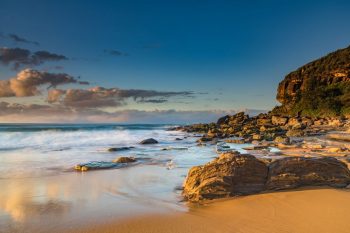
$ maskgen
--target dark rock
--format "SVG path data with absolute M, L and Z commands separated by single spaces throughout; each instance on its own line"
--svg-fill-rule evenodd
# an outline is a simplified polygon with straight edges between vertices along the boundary
M 224 124 L 228 122 L 230 117 L 231 116 L 228 115 L 224 116 L 218 119 L 217 121 L 217 125 L 219 125 Z
M 111 152 L 122 151 L 129 150 L 135 147 L 112 147 L 114 148 L 109 148 L 108 151 Z
M 269 166 L 269 172 L 266 186 L 268 190 L 272 190 L 289 189 L 304 186 L 317 186 L 324 185 L 334 187 L 346 187 L 350 182 L 350 172 L 346 164 L 332 157 L 311 158 L 299 157 L 289 157 L 274 161 Z
M 209 137 L 201 137 L 201 138 L 197 140 L 197 142 L 202 143 L 202 142 L 206 142 L 213 141 L 213 138 Z
M 196 201 L 208 199 L 212 199 L 240 195 L 250 194 L 259 192 L 263 190 L 265 185 L 268 170 L 266 164 L 251 155 L 243 155 L 235 153 L 225 153 L 215 160 L 204 165 L 191 168 L 185 181 L 183 193 L 187 200 L 192 201 Z
M 148 138 L 150 139 L 146 139 L 140 142 L 140 144 L 157 144 L 158 142 L 158 141 L 152 138 Z

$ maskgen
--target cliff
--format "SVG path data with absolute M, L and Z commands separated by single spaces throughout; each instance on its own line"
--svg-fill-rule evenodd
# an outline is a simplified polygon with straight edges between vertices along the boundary
M 274 109 L 274 113 L 295 114 L 299 114 L 311 116 L 323 116 L 346 115 L 350 115 L 350 45 L 349 47 L 335 51 L 321 58 L 307 64 L 288 74 L 283 81 L 279 83 L 277 94 L 277 99 L 282 105 Z

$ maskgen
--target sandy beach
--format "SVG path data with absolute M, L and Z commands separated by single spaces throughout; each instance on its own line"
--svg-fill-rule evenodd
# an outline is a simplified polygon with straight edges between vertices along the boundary
M 121 221 L 105 223 L 100 225 L 90 225 L 83 228 L 73 230 L 72 232 L 86 232 L 90 233 L 105 232 L 111 232 L 125 233 L 129 232 L 148 233 L 184 233 L 188 232 L 195 233 L 213 232 L 222 233 L 290 233 L 294 232 L 303 233 L 322 232 L 327 233 L 331 232 L 344 233 L 350 231 L 350 224 L 348 220 L 350 216 L 349 208 L 350 204 L 350 194 L 349 190 L 340 190 L 323 188 L 312 190 L 300 190 L 284 192 L 268 193 L 218 201 L 201 206 L 191 207 L 188 213 L 175 213 L 169 214 L 140 216 Z

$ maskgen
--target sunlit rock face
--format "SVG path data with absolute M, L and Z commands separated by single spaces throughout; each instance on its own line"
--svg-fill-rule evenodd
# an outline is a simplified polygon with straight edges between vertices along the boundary
M 285 77 L 284 80 L 279 83 L 277 93 L 277 100 L 282 103 L 282 107 L 287 111 L 298 110 L 304 110 L 302 109 L 295 109 L 298 107 L 311 108 L 305 103 L 308 98 L 314 98 L 315 102 L 317 97 L 321 97 L 324 95 L 335 100 L 335 102 L 339 104 L 341 108 L 348 108 L 350 104 L 350 47 L 338 50 L 305 65 L 292 72 Z M 327 106 L 315 106 L 315 108 L 319 107 L 323 108 L 327 108 Z M 321 105 L 323 104 L 315 103 L 317 105 Z M 297 106 L 299 105 L 305 105 L 303 106 Z
M 264 191 L 270 192 L 276 190 L 290 189 L 307 186 L 327 186 L 337 188 L 343 188 L 350 184 L 350 172 L 346 164 L 332 157 L 309 158 L 305 157 L 285 157 L 271 162 L 259 159 L 250 154 L 240 154 L 235 152 L 221 154 L 218 158 L 202 166 L 196 166 L 191 168 L 184 183 L 183 195 L 188 201 L 197 202 L 208 200 L 235 196 L 252 194 Z
M 268 171 L 267 165 L 263 162 L 250 155 L 244 155 L 233 153 L 225 153 L 220 155 L 220 157 L 202 166 L 193 167 L 189 172 L 184 185 L 184 194 L 185 198 L 191 201 L 197 201 L 209 199 L 214 199 L 238 195 L 242 195 L 256 193 L 262 191 L 264 188 Z

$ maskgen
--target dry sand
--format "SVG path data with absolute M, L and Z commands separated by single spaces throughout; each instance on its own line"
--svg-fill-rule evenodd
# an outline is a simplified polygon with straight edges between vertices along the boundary
M 350 190 L 322 189 L 314 190 L 303 190 L 262 194 L 249 196 L 226 200 L 222 200 L 211 203 L 201 207 L 192 207 L 188 213 L 179 213 L 163 215 L 152 215 L 140 216 L 122 221 L 97 225 L 89 226 L 83 229 L 74 229 L 75 232 L 98 233 L 96 232 L 139 233 L 226 233 L 289 233 L 293 232 L 302 233 L 311 233 L 315 232 L 320 233 L 350 233 Z

